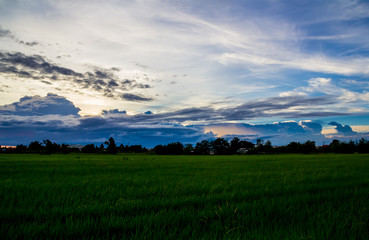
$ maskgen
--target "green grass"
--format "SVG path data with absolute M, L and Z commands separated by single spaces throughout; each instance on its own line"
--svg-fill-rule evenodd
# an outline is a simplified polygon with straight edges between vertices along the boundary
M 1 154 L 0 159 L 0 233 L 1 239 L 187 239 L 369 239 L 369 155 L 288 155 L 242 156 L 165 156 L 143 155 L 25 155 L 9 155 Z

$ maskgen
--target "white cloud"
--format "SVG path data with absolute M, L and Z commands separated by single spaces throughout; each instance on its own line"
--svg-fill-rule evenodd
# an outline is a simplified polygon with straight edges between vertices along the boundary
M 299 91 L 285 91 L 287 92 L 282 92 L 278 95 L 281 97 L 285 97 L 298 96 L 307 96 L 307 93 Z
M 359 92 L 357 92 L 341 87 L 337 84 L 333 82 L 331 78 L 313 78 L 308 81 L 309 86 L 300 88 L 297 89 L 311 93 L 318 92 L 336 96 L 338 100 L 342 100 L 344 102 L 367 101 L 369 101 L 369 93 L 365 91 Z

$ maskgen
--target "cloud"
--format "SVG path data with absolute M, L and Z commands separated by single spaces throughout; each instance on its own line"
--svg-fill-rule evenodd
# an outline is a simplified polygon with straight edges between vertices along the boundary
M 7 37 L 11 39 L 20 44 L 28 46 L 32 46 L 31 47 L 39 44 L 40 43 L 35 41 L 29 42 L 26 41 L 20 40 L 12 34 L 10 30 L 3 29 L 0 25 L 0 37 Z
M 346 115 L 346 113 L 329 111 L 320 108 L 319 105 L 327 106 L 334 103 L 331 99 L 323 97 L 310 98 L 298 96 L 293 97 L 280 97 L 260 99 L 256 101 L 251 101 L 232 107 L 227 107 L 216 109 L 211 106 L 201 107 L 194 107 L 156 113 L 154 114 L 139 114 L 132 116 L 127 116 L 119 120 L 121 121 L 138 122 L 161 122 L 182 123 L 189 122 L 194 124 L 205 123 L 213 123 L 234 121 L 241 120 L 248 120 L 265 117 L 279 117 L 293 119 L 293 118 L 308 117 L 335 116 Z M 313 123 L 305 122 L 306 128 L 316 129 Z M 135 100 L 136 96 L 132 96 L 132 100 Z
M 67 100 L 65 97 L 59 96 L 55 94 L 49 93 L 46 97 L 35 96 L 29 97 L 31 96 L 26 96 L 22 98 L 17 102 L 8 105 L 0 106 L 0 114 L 5 115 L 35 116 L 50 115 L 56 114 L 59 115 L 77 115 L 80 110 L 79 108 L 75 107 L 73 103 Z
M 53 141 L 71 143 L 94 143 L 99 144 L 110 137 L 114 137 L 118 143 L 129 144 L 142 144 L 148 147 L 152 147 L 158 144 L 164 144 L 175 141 L 186 143 L 195 143 L 204 139 L 213 139 L 220 136 L 230 139 L 236 136 L 242 139 L 253 141 L 257 139 L 270 139 L 274 145 L 280 145 L 287 144 L 291 141 L 301 141 L 312 140 L 320 144 L 329 141 L 328 137 L 336 137 L 340 139 L 353 138 L 360 138 L 368 135 L 355 133 L 350 126 L 343 126 L 335 121 L 328 124 L 336 126 L 338 134 L 322 135 L 322 124 L 316 121 L 306 120 L 298 122 L 292 121 L 279 122 L 268 124 L 228 123 L 243 116 L 251 118 L 260 115 L 269 115 L 263 111 L 278 110 L 282 111 L 291 107 L 300 106 L 305 102 L 323 101 L 318 99 L 307 99 L 303 98 L 299 101 L 295 98 L 282 98 L 280 104 L 275 104 L 275 98 L 251 102 L 243 104 L 240 109 L 249 108 L 251 112 L 244 112 L 232 117 L 230 113 L 236 112 L 237 107 L 230 109 L 214 109 L 209 107 L 199 108 L 190 108 L 154 114 L 150 111 L 138 114 L 126 114 L 126 111 L 115 109 L 102 111 L 102 116 L 78 116 L 79 109 L 64 97 L 49 93 L 46 97 L 35 96 L 22 98 L 16 103 L 0 106 L 0 142 L 7 144 L 26 144 L 32 141 L 48 138 Z M 183 124 L 190 121 L 194 124 Z M 279 115 L 278 112 L 272 114 Z
M 126 114 L 126 111 L 125 110 L 121 111 L 117 109 L 114 109 L 110 110 L 104 110 L 102 111 L 102 115 L 117 114 Z
M 304 142 L 308 140 L 316 141 L 319 144 L 327 140 L 325 136 L 321 134 L 322 126 L 320 123 L 307 120 L 303 121 L 298 122 L 293 121 L 281 122 L 276 122 L 272 124 L 257 124 L 237 123 L 233 123 L 219 124 L 213 125 L 211 124 L 203 127 L 207 130 L 205 131 L 210 131 L 216 134 L 220 137 L 223 137 L 227 139 L 231 139 L 236 136 L 242 139 L 250 141 L 256 142 L 257 139 L 262 139 L 271 140 L 274 145 L 285 145 L 292 141 L 300 142 Z
M 216 137 L 210 133 L 205 133 L 201 127 L 191 126 L 184 126 L 180 124 L 160 123 L 147 124 L 144 122 L 126 123 L 122 124 L 115 118 L 106 117 L 79 117 L 78 121 L 73 125 L 68 126 L 59 121 L 49 121 L 45 122 L 39 121 L 29 121 L 29 119 L 25 118 L 14 121 L 14 117 L 6 120 L 0 117 L 0 140 L 2 144 L 27 144 L 31 141 L 37 140 L 48 139 L 61 143 L 67 143 L 71 144 L 76 143 L 83 144 L 87 144 L 91 143 L 100 144 L 110 137 L 114 137 L 118 144 L 141 144 L 147 147 L 153 147 L 158 144 L 165 144 L 178 141 L 185 143 L 194 143 L 201 140 Z
M 211 131 L 219 137 L 222 137 L 230 140 L 234 137 L 238 137 L 245 140 L 256 142 L 257 139 L 271 140 L 274 145 L 285 145 L 293 141 L 296 142 L 315 141 L 317 145 L 321 145 L 324 143 L 330 142 L 332 138 L 339 139 L 343 141 L 347 141 L 355 139 L 365 138 L 369 137 L 369 133 L 359 133 L 352 131 L 351 127 L 347 125 L 343 126 L 341 124 L 334 122 L 330 122 L 329 125 L 337 126 L 336 128 L 337 132 L 332 132 L 323 130 L 323 125 L 319 122 L 308 120 L 298 122 L 293 121 L 281 122 L 276 122 L 272 124 L 258 124 L 236 123 L 225 123 L 203 126 L 206 131 Z
M 322 131 L 322 126 L 319 122 L 307 121 L 300 121 L 299 124 L 306 132 L 313 134 L 320 134 Z
M 344 125 L 344 126 L 336 122 L 333 121 L 328 124 L 332 126 L 336 126 L 336 128 L 337 132 L 345 135 L 354 135 L 358 133 L 356 131 L 355 133 L 349 125 Z
M 68 68 L 58 66 L 50 62 L 45 58 L 39 55 L 33 55 L 29 56 L 19 52 L 14 53 L 4 52 L 0 52 L 0 74 L 15 75 L 18 77 L 39 80 L 45 83 L 44 79 L 48 79 L 47 84 L 51 85 L 54 82 L 68 82 L 77 84 L 79 88 L 85 88 L 94 90 L 98 92 L 102 92 L 105 96 L 114 98 L 119 96 L 118 91 L 130 91 L 133 89 L 144 89 L 151 88 L 151 85 L 139 83 L 135 80 L 121 79 L 115 75 L 116 69 L 105 69 L 99 68 L 92 72 L 80 73 Z M 123 95 L 124 99 L 132 101 L 150 101 L 152 98 L 142 96 L 128 93 Z
M 318 107 L 321 105 L 330 105 L 334 103 L 333 99 L 326 97 L 314 97 L 312 98 L 300 96 L 290 96 L 286 97 L 276 97 L 261 99 L 254 101 L 250 101 L 244 104 L 231 108 L 225 108 L 219 110 L 225 118 L 227 120 L 239 120 L 256 118 L 261 117 L 276 117 L 276 116 L 288 118 L 296 118 L 303 115 L 312 117 L 324 115 L 340 115 L 343 113 L 328 111 L 323 111 Z
M 140 95 L 129 93 L 125 93 L 127 94 L 123 94 L 122 93 L 121 98 L 128 101 L 143 102 L 141 101 L 148 102 L 146 101 L 151 101 L 154 99 L 150 98 L 144 97 Z
M 102 115 L 108 115 L 112 118 L 119 118 L 121 122 L 132 123 L 136 122 L 155 123 L 163 122 L 178 123 L 190 122 L 195 123 L 211 122 L 211 123 L 235 121 L 240 120 L 248 120 L 265 117 L 294 118 L 298 118 L 302 116 L 306 117 L 329 116 L 335 116 L 344 115 L 347 113 L 329 111 L 325 111 L 318 106 L 321 105 L 327 106 L 334 103 L 331 98 L 321 97 L 310 98 L 299 96 L 292 97 L 279 97 L 260 99 L 256 101 L 249 101 L 240 105 L 231 107 L 225 107 L 216 109 L 211 106 L 203 107 L 194 107 L 154 113 L 148 111 L 143 114 L 127 115 L 126 111 L 115 109 L 102 111 Z M 25 97 L 21 99 L 19 103 L 15 103 L 1 107 L 3 112 L 12 110 L 11 114 L 18 114 L 17 111 L 22 112 L 23 110 L 17 105 L 25 105 L 24 102 L 37 102 L 39 106 L 46 106 L 52 99 L 55 103 L 57 98 L 60 103 L 60 107 L 55 105 L 53 109 L 52 104 L 42 112 L 46 114 L 48 109 L 51 113 L 56 113 L 57 109 L 62 109 L 62 102 L 66 109 L 72 110 L 77 113 L 73 104 L 63 97 L 49 93 L 46 97 Z M 152 101 L 152 99 L 146 98 L 139 95 L 131 94 L 127 94 L 121 97 L 128 101 Z M 313 131 L 317 126 L 309 122 L 302 122 L 305 128 Z
M 365 79 L 360 81 L 343 79 L 338 81 L 331 78 L 315 77 L 317 78 L 312 78 L 307 81 L 308 85 L 303 87 L 296 88 L 292 91 L 283 92 L 279 94 L 281 97 L 286 96 L 324 96 L 332 101 L 330 109 L 340 111 L 348 115 L 352 113 L 359 112 L 363 113 L 369 111 L 367 103 L 369 99 L 369 94 L 364 86 L 368 85 L 368 83 Z M 325 103 L 320 104 L 316 103 L 323 107 Z
M 20 44 L 23 44 L 27 46 L 34 46 L 39 44 L 39 42 L 33 41 L 31 42 L 19 41 Z
M 28 56 L 20 52 L 14 53 L 0 52 L 0 64 L 1 69 L 0 69 L 2 73 L 17 73 L 23 76 L 22 74 L 23 68 L 33 72 L 28 72 L 27 76 L 37 79 L 53 74 L 54 76 L 59 75 L 78 77 L 83 77 L 83 75 L 74 71 L 70 69 L 61 67 L 51 64 L 45 60 L 42 56 L 36 55 Z

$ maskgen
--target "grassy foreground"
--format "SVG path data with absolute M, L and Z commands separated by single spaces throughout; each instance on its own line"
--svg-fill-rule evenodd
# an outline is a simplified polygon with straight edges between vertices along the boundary
M 369 239 L 369 155 L 280 155 L 258 156 L 162 156 L 140 155 L 8 155 L 2 154 L 0 158 L 0 233 L 1 239 L 61 239 L 250 239 Z

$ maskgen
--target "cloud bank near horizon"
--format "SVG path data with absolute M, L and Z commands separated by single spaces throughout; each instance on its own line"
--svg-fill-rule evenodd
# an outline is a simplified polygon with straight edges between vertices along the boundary
M 173 142 L 194 143 L 206 139 L 213 139 L 217 137 L 222 137 L 229 139 L 236 137 L 254 142 L 258 139 L 269 139 L 276 145 L 284 145 L 292 141 L 303 142 L 307 140 L 313 140 L 319 144 L 330 141 L 334 136 L 341 140 L 356 139 L 369 136 L 369 133 L 358 133 L 353 131 L 349 125 L 344 126 L 332 120 L 328 125 L 335 126 L 338 134 L 328 136 L 322 135 L 323 123 L 305 120 L 299 122 L 291 121 L 279 122 L 268 124 L 230 123 L 234 120 L 258 118 L 265 115 L 264 111 L 278 110 L 283 112 L 291 107 L 299 106 L 312 103 L 306 99 L 284 98 L 285 104 L 275 103 L 275 99 L 262 100 L 255 102 L 250 102 L 231 109 L 193 108 L 155 114 L 151 112 L 131 115 L 117 109 L 105 110 L 99 116 L 82 116 L 78 114 L 80 110 L 71 102 L 64 97 L 49 93 L 45 97 L 35 96 L 22 98 L 17 102 L 8 105 L 0 106 L 0 140 L 3 145 L 20 144 L 27 144 L 31 141 L 47 139 L 58 142 L 72 143 L 93 143 L 98 144 L 110 137 L 114 137 L 118 143 L 127 144 L 141 144 L 148 147 Z M 333 118 L 338 113 L 325 114 Z M 299 116 L 295 111 L 288 116 Z M 321 101 L 323 99 L 311 99 L 310 101 Z M 241 109 L 248 109 L 244 113 Z M 274 115 L 280 115 L 276 111 Z M 210 123 L 204 126 L 204 122 Z M 191 124 L 187 124 L 190 120 Z

